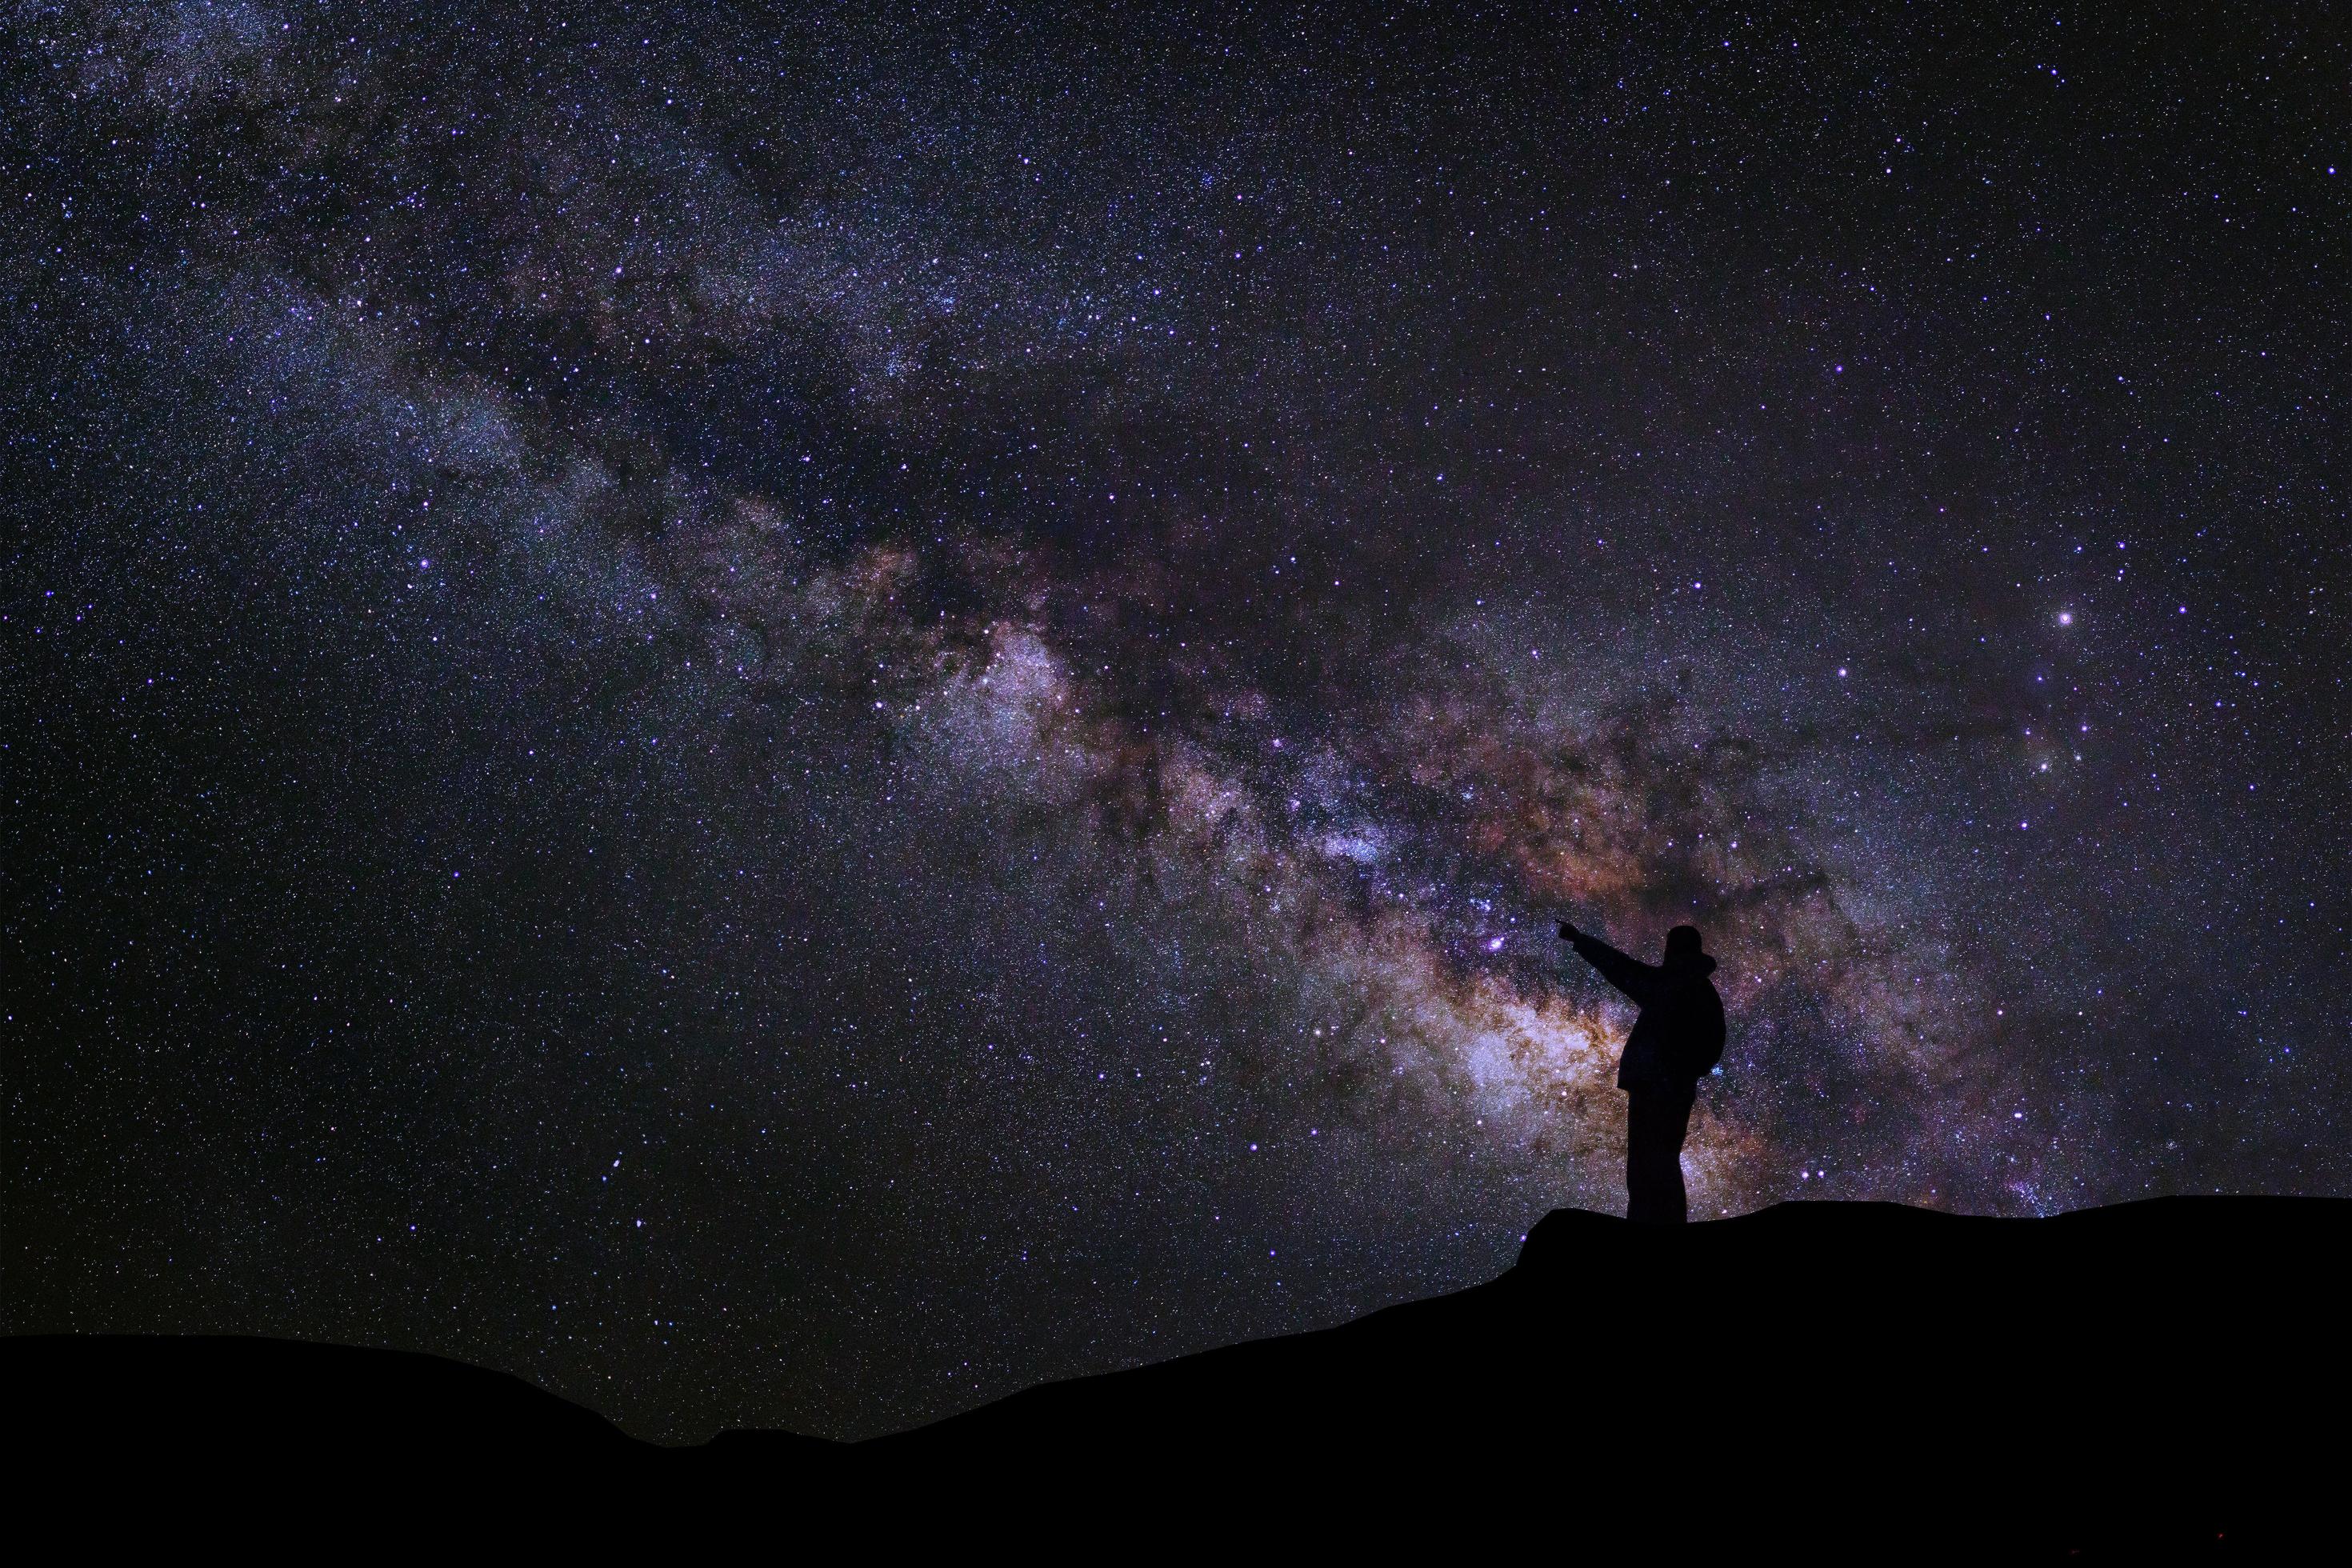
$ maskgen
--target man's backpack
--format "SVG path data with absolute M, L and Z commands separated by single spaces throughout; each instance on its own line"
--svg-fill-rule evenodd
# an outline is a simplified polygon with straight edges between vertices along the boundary
M 1675 1067 L 1681 1075 L 1694 1081 L 1709 1074 L 1720 1061 L 1725 1049 L 1727 1032 L 1720 1000 L 1711 986 L 1702 984 L 1690 987 L 1684 996 L 1677 998 L 1669 1040 Z

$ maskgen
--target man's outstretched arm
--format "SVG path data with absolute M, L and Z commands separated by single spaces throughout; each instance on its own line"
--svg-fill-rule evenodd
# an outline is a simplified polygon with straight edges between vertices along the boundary
M 1638 1005 L 1646 1005 L 1653 991 L 1657 971 L 1652 966 L 1629 956 L 1598 938 L 1561 921 L 1559 933 L 1611 984 Z

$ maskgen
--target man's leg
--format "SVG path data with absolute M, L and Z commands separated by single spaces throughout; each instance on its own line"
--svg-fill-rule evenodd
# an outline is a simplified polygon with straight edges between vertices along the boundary
M 1636 1223 L 1654 1223 L 1660 1219 L 1657 1149 L 1660 1137 L 1655 1096 L 1638 1090 L 1629 1093 L 1626 1160 L 1627 1218 Z
M 1642 1223 L 1680 1224 L 1686 1222 L 1686 1197 L 1678 1160 L 1694 1100 L 1678 1095 L 1635 1091 L 1629 1095 L 1627 1169 L 1628 1219 Z
M 1680 1161 L 1695 1097 L 1678 1094 L 1660 1107 L 1659 1158 L 1661 1164 L 1662 1222 L 1681 1225 L 1687 1221 L 1687 1199 Z

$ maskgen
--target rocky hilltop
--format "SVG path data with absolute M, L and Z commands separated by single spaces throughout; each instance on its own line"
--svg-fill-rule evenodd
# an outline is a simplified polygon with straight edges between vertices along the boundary
M 803 1530 L 968 1533 L 1081 1548 L 1179 1541 L 1497 1547 L 1532 1532 L 1567 1555 L 1677 1555 L 1753 1548 L 2007 1560 L 2143 1561 L 2153 1555 L 2253 1560 L 2336 1532 L 2347 1373 L 2337 1275 L 2352 1228 L 2352 1204 L 2331 1199 L 2167 1198 L 2045 1219 L 1969 1218 L 1888 1205 L 1794 1204 L 1674 1231 L 1559 1210 L 1530 1229 L 1517 1266 L 1495 1281 L 1338 1326 L 1034 1389 L 919 1429 L 850 1446 L 772 1432 L 728 1432 L 698 1449 L 656 1449 L 520 1380 L 424 1355 L 250 1340 L 26 1337 L 0 1342 L 26 1476 L 142 1499 L 178 1488 L 176 1514 L 295 1524 L 368 1515 L 421 1530 L 463 1510 L 517 1531 L 594 1537 L 759 1527 L 782 1510 Z

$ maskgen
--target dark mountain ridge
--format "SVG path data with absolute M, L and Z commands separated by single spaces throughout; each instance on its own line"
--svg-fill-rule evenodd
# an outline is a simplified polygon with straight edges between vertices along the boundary
M 30 1336 L 0 1342 L 25 1479 L 252 1498 L 269 1519 L 336 1515 L 400 1496 L 414 1524 L 444 1509 L 530 1509 L 547 1532 L 746 1526 L 786 1507 L 803 1528 L 1013 1531 L 1103 1542 L 1097 1531 L 1223 1540 L 1244 1526 L 1320 1543 L 1480 1540 L 1534 1527 L 1568 1550 L 1650 1555 L 1766 1545 L 1817 1552 L 2119 1561 L 2182 1553 L 2243 1558 L 2340 1532 L 2347 1361 L 2337 1279 L 2352 1229 L 2352 1201 L 2183 1196 L 2040 1219 L 1968 1218 L 1885 1204 L 1795 1204 L 1676 1230 L 1557 1210 L 1530 1231 L 1517 1266 L 1495 1281 L 1320 1330 L 1034 1389 L 924 1427 L 850 1446 L 773 1432 L 728 1432 L 698 1448 L 658 1449 L 520 1380 L 425 1355 L 256 1340 Z

